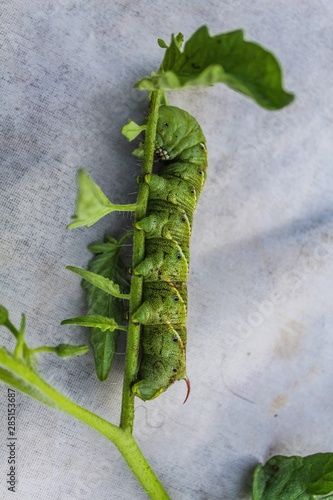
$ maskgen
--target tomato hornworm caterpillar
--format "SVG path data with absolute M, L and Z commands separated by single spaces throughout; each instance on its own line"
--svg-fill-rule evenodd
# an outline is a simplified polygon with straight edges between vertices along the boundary
M 133 394 L 145 400 L 155 398 L 176 380 L 185 379 L 190 390 L 186 372 L 185 350 L 186 346 L 187 283 L 190 261 L 189 248 L 193 214 L 206 178 L 207 162 L 206 140 L 198 123 L 189 113 L 173 106 L 168 106 L 165 91 L 188 86 L 209 86 L 215 83 L 224 83 L 249 97 L 266 109 L 280 109 L 293 101 L 294 95 L 283 90 L 281 68 L 272 54 L 255 43 L 244 41 L 242 30 L 210 37 L 206 26 L 198 30 L 182 49 L 182 34 L 173 37 L 169 47 L 162 39 L 158 44 L 167 50 L 159 71 L 137 82 L 135 88 L 150 91 L 148 119 L 140 126 L 131 119 L 122 129 L 122 133 L 130 142 L 145 132 L 145 140 L 132 153 L 143 161 L 136 204 L 114 204 L 82 169 L 78 176 L 79 189 L 74 220 L 68 227 L 90 226 L 106 215 L 115 211 L 133 211 L 135 229 L 121 240 L 103 247 L 102 255 L 96 255 L 90 267 L 94 272 L 68 266 L 94 287 L 87 287 L 91 306 L 86 316 L 67 319 L 61 324 L 77 324 L 94 328 L 92 339 L 97 375 L 100 380 L 105 380 L 110 370 L 118 331 L 127 331 L 126 361 L 124 377 L 122 423 L 133 420 Z M 129 234 L 133 235 L 132 276 L 130 285 L 119 256 L 119 247 Z M 129 311 L 124 325 L 124 318 L 114 298 L 129 301 Z M 138 361 L 140 339 L 143 354 L 139 370 Z M 154 159 L 160 162 L 157 172 L 152 174 Z M 121 271 L 121 283 L 114 267 Z M 214 60 L 214 72 L 209 71 Z M 255 63 L 248 64 L 252 57 Z
M 141 344 L 143 353 L 138 375 L 138 380 L 132 387 L 133 393 L 144 400 L 153 399 L 163 392 L 176 380 L 185 379 L 188 389 L 185 403 L 190 391 L 190 384 L 186 374 L 186 336 L 187 292 L 186 284 L 189 268 L 189 245 L 193 213 L 206 178 L 207 160 L 206 139 L 196 119 L 185 111 L 174 106 L 160 105 L 157 125 L 155 157 L 161 162 L 157 174 L 147 174 L 143 181 L 149 184 L 149 196 L 146 216 L 136 223 L 136 228 L 145 231 L 145 258 L 132 272 L 143 277 L 143 300 L 141 305 L 132 317 L 133 322 L 142 324 Z

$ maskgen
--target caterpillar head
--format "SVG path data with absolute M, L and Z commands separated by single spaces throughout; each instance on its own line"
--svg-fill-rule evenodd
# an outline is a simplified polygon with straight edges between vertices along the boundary
M 183 152 L 199 145 L 199 148 L 205 144 L 206 140 L 201 128 L 195 118 L 187 112 L 179 108 L 172 106 L 161 105 L 159 109 L 159 115 L 156 134 L 156 157 L 162 160 L 170 160 L 177 159 Z

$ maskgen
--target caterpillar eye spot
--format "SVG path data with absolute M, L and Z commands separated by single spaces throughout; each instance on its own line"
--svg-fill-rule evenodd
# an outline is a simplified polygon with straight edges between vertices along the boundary
M 192 193 L 190 194 L 195 194 L 195 189 L 193 188 L 191 188 L 190 192 Z
M 175 368 L 174 367 L 172 371 L 174 372 L 172 373 L 177 373 L 177 369 Z
M 181 221 L 184 222 L 186 221 L 186 216 L 183 215 L 181 218 Z
M 175 343 L 179 342 L 178 341 L 178 338 L 176 337 L 175 337 L 171 340 Z
M 204 151 L 206 149 L 204 144 L 202 142 L 200 145 L 200 149 Z
M 201 170 L 198 171 L 199 175 L 203 175 L 203 171 Z
M 168 124 L 168 122 L 164 122 L 164 126 L 166 127 L 170 126 Z
M 179 302 L 179 300 L 180 300 L 178 296 L 174 296 L 174 302 Z
M 182 256 L 179 252 L 176 257 L 178 259 L 176 260 L 181 260 L 182 258 Z

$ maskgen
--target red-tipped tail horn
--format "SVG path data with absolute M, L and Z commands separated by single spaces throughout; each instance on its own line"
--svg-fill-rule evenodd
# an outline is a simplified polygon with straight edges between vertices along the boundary
M 190 381 L 188 377 L 184 377 L 186 378 L 184 379 L 186 383 L 187 387 L 187 393 L 184 401 L 183 404 L 185 404 L 190 394 L 191 384 L 190 386 Z

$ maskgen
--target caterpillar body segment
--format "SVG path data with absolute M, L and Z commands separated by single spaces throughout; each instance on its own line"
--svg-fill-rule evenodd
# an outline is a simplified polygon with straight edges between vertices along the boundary
M 176 281 L 186 282 L 188 278 L 189 267 L 188 265 L 187 256 L 189 252 L 187 247 L 184 252 L 180 245 L 174 239 L 160 238 L 152 238 L 146 240 L 146 258 L 138 265 L 134 271 L 135 274 L 143 275 L 145 282 L 168 281 Z
M 135 224 L 136 229 L 145 230 L 146 240 L 158 237 L 175 240 L 181 246 L 184 252 L 184 247 L 189 247 L 191 231 L 191 224 L 190 219 L 185 211 L 176 206 L 162 200 L 151 200 L 149 203 L 146 217 L 145 217 Z
M 188 215 L 192 215 L 197 202 L 196 190 L 193 184 L 178 177 L 170 176 L 166 178 L 161 175 L 151 174 L 145 176 L 145 181 L 150 185 L 150 196 L 155 197 L 152 199 L 160 199 L 166 201 L 183 209 Z
M 187 291 L 186 284 L 181 282 L 170 283 L 161 281 L 155 282 L 145 282 L 143 290 L 143 301 L 141 305 L 132 317 L 132 321 L 136 323 L 147 324 L 159 324 L 176 323 L 185 324 L 187 309 Z
M 198 198 L 205 182 L 206 176 L 206 170 L 199 165 L 194 164 L 190 164 L 183 162 L 179 162 L 175 163 L 171 163 L 163 164 L 159 170 L 158 175 L 166 179 L 180 178 L 194 185 L 196 192 Z

